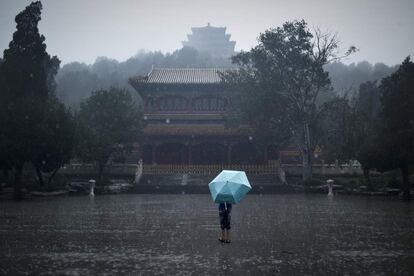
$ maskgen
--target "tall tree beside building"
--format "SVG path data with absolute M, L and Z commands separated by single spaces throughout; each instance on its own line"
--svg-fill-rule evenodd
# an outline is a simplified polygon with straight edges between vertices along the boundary
M 354 156 L 361 164 L 366 182 L 368 187 L 372 189 L 372 184 L 370 176 L 370 170 L 374 169 L 383 152 L 379 144 L 378 135 L 378 128 L 380 124 L 379 114 L 381 109 L 381 105 L 380 101 L 381 93 L 377 83 L 369 81 L 360 85 L 357 97 L 353 100 L 353 131 L 348 134 L 349 137 L 353 137 L 353 143 L 351 151 Z
M 408 56 L 400 66 L 396 72 L 387 77 L 382 80 L 380 87 L 382 91 L 382 96 L 381 100 L 382 104 L 381 121 L 382 121 L 381 136 L 381 141 L 384 148 L 388 149 L 386 159 L 387 163 L 385 168 L 392 169 L 400 169 L 402 174 L 403 182 L 402 190 L 404 199 L 410 199 L 410 193 L 411 189 L 410 178 L 414 163 L 414 85 L 414 64 Z
M 85 161 L 94 161 L 98 169 L 98 179 L 102 184 L 102 178 L 105 167 L 110 157 L 119 150 L 121 145 L 125 145 L 132 142 L 136 142 L 143 128 L 143 116 L 138 104 L 132 98 L 128 91 L 121 89 L 111 88 L 108 90 L 101 90 L 93 92 L 91 96 L 85 102 L 81 103 L 79 112 L 77 117 L 79 125 L 79 147 L 77 151 L 78 156 Z
M 3 70 L 2 69 L 3 61 L 0 57 L 0 172 L 0 182 L 2 179 L 6 181 L 8 177 L 8 172 L 12 164 L 10 163 L 6 137 L 5 136 L 4 130 L 6 126 L 6 111 L 5 107 L 6 107 L 4 99 L 5 94 L 6 86 Z
M 233 87 L 237 95 L 234 99 L 236 109 L 234 113 L 249 122 L 259 135 L 266 136 L 274 142 L 288 140 L 295 143 L 302 152 L 304 170 L 303 179 L 309 179 L 312 175 L 311 157 L 312 145 L 316 139 L 311 136 L 313 129 L 317 127 L 319 118 L 320 104 L 323 98 L 327 99 L 330 88 L 330 80 L 328 74 L 324 69 L 324 65 L 336 59 L 338 42 L 335 36 L 324 34 L 317 30 L 314 35 L 310 31 L 306 22 L 302 21 L 287 22 L 281 27 L 268 30 L 259 36 L 259 44 L 247 52 L 243 52 L 233 57 L 233 62 L 240 66 L 240 70 L 226 74 L 223 79 Z M 356 49 L 350 48 L 347 55 Z
M 368 81 L 360 85 L 358 94 L 350 99 L 345 96 L 338 96 L 323 105 L 324 112 L 322 121 L 323 133 L 319 144 L 323 147 L 324 159 L 330 162 L 337 160 L 344 162 L 352 159 L 356 159 L 361 163 L 367 185 L 371 189 L 373 188 L 370 177 L 369 171 L 377 166 L 378 160 L 383 153 L 380 149 L 378 138 L 379 114 L 381 108 L 380 99 L 380 91 L 376 82 L 372 82 Z
M 13 40 L 9 43 L 9 48 L 4 51 L 3 62 L 1 66 L 1 73 L 3 80 L 3 87 L 0 93 L 0 109 L 2 110 L 0 134 L 3 146 L 8 149 L 7 155 L 3 156 L 14 170 L 15 174 L 14 179 L 15 197 L 20 197 L 22 170 L 25 162 L 31 162 L 35 156 L 40 154 L 40 143 L 46 139 L 45 132 L 45 124 L 50 108 L 50 104 L 55 97 L 54 91 L 55 87 L 54 78 L 59 67 L 60 62 L 56 56 L 52 57 L 46 52 L 45 36 L 39 34 L 38 25 L 41 18 L 42 3 L 37 1 L 32 3 L 16 16 L 17 29 L 13 36 Z M 52 128 L 46 131 L 54 131 Z

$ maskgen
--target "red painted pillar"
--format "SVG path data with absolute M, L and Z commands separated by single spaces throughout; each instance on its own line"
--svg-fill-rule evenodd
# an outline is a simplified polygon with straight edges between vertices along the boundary
M 190 143 L 188 146 L 188 164 L 191 165 L 192 165 L 192 146 Z
M 153 164 L 157 163 L 155 161 L 156 154 L 155 149 L 156 151 L 156 145 L 153 145 L 152 150 L 152 164 Z
M 267 164 L 268 164 L 268 154 L 269 146 L 266 146 L 264 150 L 264 163 Z

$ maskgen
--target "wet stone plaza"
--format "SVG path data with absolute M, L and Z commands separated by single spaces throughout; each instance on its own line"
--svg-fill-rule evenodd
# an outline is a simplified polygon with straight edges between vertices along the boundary
M 16 202 L 12 201 L 0 201 L 0 275 L 215 275 L 411 275 L 414 271 L 414 205 L 396 199 L 343 196 L 329 198 L 324 195 L 249 195 L 239 204 L 232 208 L 232 244 L 223 244 L 218 241 L 219 225 L 217 206 L 211 202 L 210 195 L 130 195 L 84 196 L 66 197 Z

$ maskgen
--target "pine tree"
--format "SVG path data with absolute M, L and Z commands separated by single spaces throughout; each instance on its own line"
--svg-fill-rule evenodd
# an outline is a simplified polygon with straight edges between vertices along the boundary
M 411 189 L 410 178 L 414 163 L 414 78 L 414 64 L 408 56 L 400 66 L 396 72 L 382 80 L 380 87 L 383 93 L 381 100 L 383 108 L 381 113 L 382 125 L 380 136 L 383 147 L 387 149 L 387 154 L 386 158 L 385 169 L 400 169 L 402 174 L 403 182 L 402 188 L 403 192 L 403 196 L 406 200 L 410 199 L 410 193 Z
M 38 23 L 41 18 L 42 3 L 37 1 L 32 3 L 16 16 L 17 29 L 9 46 L 4 52 L 3 61 L 1 67 L 1 74 L 3 81 L 0 97 L 2 113 L 0 136 L 4 147 L 8 149 L 7 157 L 15 172 L 14 184 L 16 197 L 20 197 L 22 171 L 24 163 L 30 161 L 37 153 L 43 123 L 47 117 L 48 107 L 50 97 L 54 97 L 54 77 L 59 67 L 60 62 L 56 56 L 52 57 L 46 52 L 45 36 L 39 34 Z

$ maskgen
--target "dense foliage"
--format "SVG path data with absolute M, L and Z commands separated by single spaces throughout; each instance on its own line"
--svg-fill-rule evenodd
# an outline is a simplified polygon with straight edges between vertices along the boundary
M 233 57 L 233 62 L 239 66 L 239 70 L 230 72 L 224 76 L 224 81 L 236 92 L 232 100 L 236 108 L 230 115 L 239 116 L 241 120 L 249 123 L 253 128 L 258 136 L 264 137 L 276 144 L 282 144 L 286 142 L 295 143 L 302 153 L 304 173 L 304 178 L 308 179 L 312 177 L 311 153 L 317 139 L 313 137 L 319 125 L 321 105 L 332 96 L 328 72 L 324 71 L 324 66 L 336 58 L 338 43 L 335 36 L 316 31 L 315 35 L 311 33 L 305 21 L 285 22 L 282 27 L 268 30 L 259 36 L 259 44 L 247 52 L 243 52 Z M 350 48 L 348 54 L 356 49 Z
M 137 142 L 143 127 L 143 116 L 138 104 L 132 99 L 128 91 L 114 88 L 107 90 L 100 90 L 93 92 L 91 96 L 85 101 L 81 103 L 79 111 L 77 115 L 78 122 L 79 140 L 77 155 L 85 161 L 94 161 L 98 168 L 98 178 L 102 183 L 102 175 L 105 167 L 110 157 L 129 143 Z
M 371 181 L 369 171 L 375 168 L 379 153 L 378 126 L 380 125 L 379 114 L 381 108 L 380 97 L 380 91 L 376 82 L 369 81 L 360 85 L 358 93 L 351 97 L 345 96 L 337 96 L 329 102 L 325 103 L 322 124 L 324 131 L 319 142 L 323 147 L 324 157 L 326 161 L 331 162 L 338 160 L 345 163 L 349 160 L 355 159 L 360 162 L 369 188 L 372 189 Z
M 409 199 L 411 190 L 410 177 L 413 168 L 414 158 L 414 90 L 414 65 L 408 57 L 393 74 L 382 79 L 380 85 L 375 82 L 368 82 L 361 84 L 357 95 L 350 100 L 345 97 L 335 99 L 325 104 L 326 112 L 324 118 L 325 125 L 327 129 L 321 142 L 323 146 L 325 157 L 342 160 L 351 159 L 356 159 L 361 163 L 368 187 L 372 188 L 369 170 L 375 169 L 384 171 L 400 169 L 402 177 L 402 190 L 405 199 Z
M 405 199 L 409 199 L 411 189 L 410 178 L 414 163 L 414 69 L 414 64 L 408 56 L 400 66 L 396 72 L 383 79 L 380 86 L 382 93 L 381 101 L 382 105 L 382 109 L 380 115 L 381 122 L 379 135 L 381 148 L 386 150 L 386 162 L 380 162 L 383 166 L 382 170 L 395 169 L 400 169 L 403 177 L 403 191 Z
M 43 170 L 51 170 L 60 164 L 62 160 L 56 160 L 61 158 L 65 159 L 71 149 L 71 145 L 66 145 L 62 148 L 54 144 L 55 148 L 43 146 L 54 136 L 58 135 L 62 130 L 66 131 L 67 121 L 70 119 L 64 106 L 59 104 L 54 93 L 55 87 L 54 79 L 59 67 L 60 62 L 56 56 L 52 57 L 46 52 L 45 36 L 39 34 L 38 23 L 41 18 L 42 4 L 38 1 L 32 3 L 23 11 L 16 16 L 17 30 L 13 35 L 13 40 L 9 43 L 9 48 L 5 50 L 0 70 L 1 80 L 0 103 L 0 109 L 2 113 L 0 117 L 0 148 L 4 149 L 1 154 L 1 164 L 5 167 L 14 169 L 15 175 L 14 180 L 15 196 L 19 198 L 23 166 L 27 162 L 33 162 L 39 172 Z M 56 157 L 54 151 L 63 152 L 62 156 Z M 64 129 L 56 128 L 57 124 L 61 125 Z M 55 116 L 58 109 L 61 116 Z

